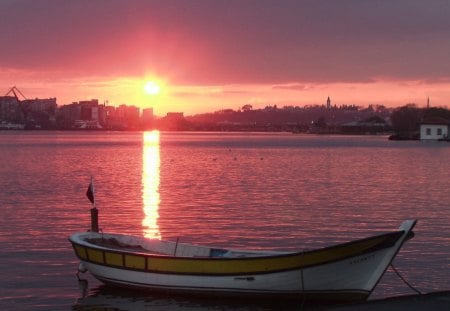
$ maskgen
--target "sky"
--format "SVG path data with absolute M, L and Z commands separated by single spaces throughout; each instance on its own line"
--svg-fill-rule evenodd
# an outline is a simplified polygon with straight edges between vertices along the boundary
M 128 104 L 144 108 L 153 107 L 156 115 L 163 115 L 168 112 L 183 112 L 188 115 L 225 109 L 236 109 L 250 103 L 255 108 L 325 104 L 329 95 L 335 105 L 351 104 L 366 106 L 370 104 L 397 107 L 410 103 L 425 106 L 429 97 L 431 106 L 450 107 L 450 1 L 442 0 L 177 0 L 0 0 L 0 96 L 16 85 L 28 99 L 56 97 L 58 105 L 95 98 L 110 105 Z M 159 94 L 146 94 L 143 87 L 148 80 L 158 83 L 161 89 Z

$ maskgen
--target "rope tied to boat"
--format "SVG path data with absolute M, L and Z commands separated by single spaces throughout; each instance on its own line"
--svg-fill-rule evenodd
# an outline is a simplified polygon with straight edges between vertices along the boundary
M 302 294 L 302 298 L 300 308 L 300 310 L 303 310 L 305 304 L 306 298 L 304 293 L 305 289 L 304 279 L 303 268 L 300 270 L 301 276 Z M 304 253 L 305 255 L 305 250 L 303 250 L 300 257 L 301 261 L 303 261 Z
M 421 292 L 409 283 L 400 273 L 394 266 L 391 262 L 390 266 L 392 269 L 401 280 L 411 289 L 420 295 L 422 295 L 422 292 Z

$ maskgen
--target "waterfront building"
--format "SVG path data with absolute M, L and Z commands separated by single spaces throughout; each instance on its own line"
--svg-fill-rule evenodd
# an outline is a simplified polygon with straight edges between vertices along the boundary
M 153 113 L 153 108 L 144 108 L 142 114 L 142 123 L 143 129 L 152 129 L 153 127 L 154 114 Z
M 14 96 L 0 96 L 0 121 L 5 121 L 6 123 L 17 124 L 21 127 L 25 127 L 30 129 L 35 128 L 43 128 L 45 129 L 54 128 L 56 121 L 56 111 L 57 109 L 56 98 L 40 99 L 26 99 L 20 100 L 14 92 Z
M 70 104 L 61 106 L 58 110 L 57 113 L 57 124 L 58 128 L 69 129 L 73 128 L 74 125 L 76 120 L 81 120 L 81 106 L 77 103 L 75 102 Z
M 81 108 L 81 112 L 80 119 L 88 121 L 93 120 L 97 120 L 97 122 L 99 118 L 98 109 L 98 100 L 96 99 L 91 99 L 93 100 L 84 101 L 80 101 L 79 104 Z
M 54 128 L 56 124 L 56 115 L 57 105 L 56 98 L 52 98 L 42 99 L 34 98 L 36 99 L 25 99 L 20 102 L 20 106 L 21 106 L 25 116 L 25 120 L 28 128 L 43 128 L 45 129 Z
M 57 106 L 56 98 L 52 98 L 44 99 L 34 98 L 36 99 L 25 99 L 20 102 L 20 104 L 24 106 L 26 110 L 34 112 L 45 112 L 54 114 L 56 110 Z
M 184 113 L 182 112 L 169 112 L 166 114 L 166 118 L 171 120 L 178 121 L 184 119 Z
M 165 117 L 161 118 L 158 123 L 158 128 L 164 130 L 185 130 L 186 128 L 186 121 L 184 117 L 184 113 L 182 112 L 168 112 Z
M 116 108 L 114 116 L 115 121 L 116 123 L 121 125 L 122 129 L 128 129 L 132 130 L 137 129 L 139 128 L 140 118 L 140 108 L 135 106 L 128 106 L 124 104 L 123 104 Z
M 11 122 L 22 122 L 23 120 L 23 114 L 21 108 L 19 104 L 19 100 L 14 96 L 0 96 L 0 120 Z
M 449 139 L 449 133 L 450 121 L 446 119 L 438 117 L 432 117 L 434 118 L 429 118 L 421 122 L 420 127 L 420 140 L 430 140 Z

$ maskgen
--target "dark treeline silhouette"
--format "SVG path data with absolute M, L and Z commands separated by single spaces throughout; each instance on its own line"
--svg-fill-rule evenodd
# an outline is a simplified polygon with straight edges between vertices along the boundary
M 407 104 L 407 105 L 394 109 L 391 115 L 392 128 L 394 132 L 393 139 L 419 139 L 420 124 L 429 120 L 439 120 L 444 123 L 450 123 L 450 110 L 446 109 L 447 108 L 435 107 L 420 108 L 413 104 Z
M 186 117 L 186 119 L 192 128 L 196 130 L 255 130 L 304 132 L 309 131 L 313 128 L 322 132 L 336 132 L 338 127 L 346 123 L 359 121 L 376 117 L 380 120 L 388 121 L 392 109 L 387 108 L 383 106 L 370 106 L 363 108 L 353 105 L 335 106 L 327 107 L 323 105 L 299 107 L 287 106 L 280 108 L 276 106 L 267 106 L 262 109 L 254 109 L 248 104 L 237 110 L 228 109 Z

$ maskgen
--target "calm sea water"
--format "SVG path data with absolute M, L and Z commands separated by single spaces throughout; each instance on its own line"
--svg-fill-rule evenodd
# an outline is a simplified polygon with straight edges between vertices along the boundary
M 393 142 L 384 137 L 324 136 L 282 134 L 198 133 L 22 132 L 0 132 L 0 274 L 0 310 L 92 310 L 93 306 L 110 310 L 187 310 L 268 309 L 272 307 L 254 302 L 203 300 L 149 294 L 145 296 L 106 288 L 87 274 L 82 276 L 88 282 L 79 282 L 75 275 L 78 263 L 67 239 L 71 233 L 88 230 L 90 205 L 85 195 L 90 176 L 94 176 L 97 202 L 100 213 L 100 226 L 104 231 L 117 232 L 228 247 L 286 250 L 306 250 L 396 229 L 403 219 L 417 218 L 416 237 L 407 242 L 393 263 L 407 280 L 422 292 L 450 289 L 450 143 L 416 142 Z M 414 293 L 389 269 L 370 299 Z

